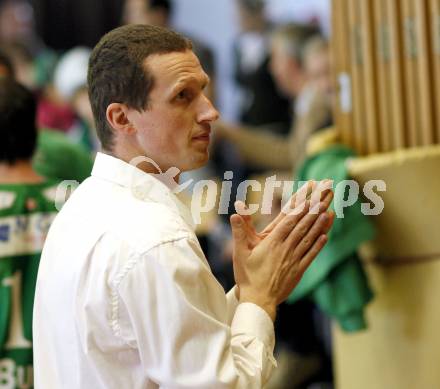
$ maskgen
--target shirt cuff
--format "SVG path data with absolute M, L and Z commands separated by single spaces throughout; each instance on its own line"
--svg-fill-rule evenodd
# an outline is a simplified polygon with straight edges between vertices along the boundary
M 233 335 L 249 335 L 254 336 L 262 342 L 267 348 L 269 352 L 273 354 L 275 343 L 274 325 L 270 317 L 264 309 L 253 303 L 240 303 L 236 309 L 232 322 L 231 331 Z

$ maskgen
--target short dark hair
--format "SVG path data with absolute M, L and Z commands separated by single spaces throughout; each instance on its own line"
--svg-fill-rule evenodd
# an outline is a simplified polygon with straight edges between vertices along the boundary
M 37 137 L 36 118 L 36 100 L 32 92 L 10 77 L 0 78 L 0 162 L 5 162 L 13 164 L 20 160 L 30 160 L 35 150 Z
M 113 132 L 106 120 L 106 108 L 113 102 L 123 103 L 132 108 L 139 110 L 147 109 L 149 95 L 154 85 L 154 77 L 144 63 L 145 59 L 154 54 L 165 54 L 173 52 L 183 52 L 187 50 L 192 50 L 192 44 L 190 40 L 175 32 L 158 26 L 142 25 L 126 25 L 113 30 L 104 36 L 93 50 L 89 63 L 88 80 L 89 96 L 95 120 L 97 133 L 104 150 L 111 151 L 113 146 Z

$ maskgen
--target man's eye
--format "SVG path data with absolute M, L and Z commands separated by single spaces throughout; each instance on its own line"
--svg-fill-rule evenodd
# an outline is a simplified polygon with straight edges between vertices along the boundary
M 178 94 L 176 98 L 179 100 L 189 100 L 190 96 L 190 93 L 186 90 L 181 91 L 179 94 Z

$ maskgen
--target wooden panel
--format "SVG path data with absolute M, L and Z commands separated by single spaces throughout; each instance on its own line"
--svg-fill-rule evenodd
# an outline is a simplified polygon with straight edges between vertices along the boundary
M 440 388 L 440 334 L 438 330 L 440 321 L 440 306 L 437 301 L 440 290 L 440 256 L 436 261 L 414 265 L 387 267 L 376 265 L 367 265 L 366 270 L 376 297 L 367 309 L 367 321 L 370 328 L 365 331 L 353 334 L 345 334 L 335 327 L 333 344 L 336 381 L 336 388 L 341 389 L 433 389 Z
M 440 0 L 429 0 L 429 14 L 431 17 L 430 32 L 431 30 L 431 43 L 432 63 L 434 92 L 433 94 L 435 118 L 436 120 L 435 124 L 436 128 L 435 135 L 435 139 L 436 143 L 440 143 Z
M 349 37 L 347 0 L 332 0 L 332 37 L 331 41 L 332 49 L 332 61 L 334 69 L 334 82 L 337 87 L 336 92 L 336 99 L 334 107 L 334 114 L 336 126 L 344 144 L 353 147 L 354 145 L 352 109 L 352 86 L 350 60 L 350 41 Z
M 440 254 L 440 239 L 438 239 L 437 217 L 440 213 L 440 182 L 437 178 L 440 164 L 440 144 L 431 146 L 414 148 L 401 151 L 354 159 L 350 162 L 349 173 L 362 187 L 370 180 L 380 179 L 386 183 L 386 191 L 379 193 L 384 203 L 384 208 L 380 215 L 371 217 L 378 231 L 374 242 L 382 259 L 391 261 L 395 258 L 426 256 Z
M 365 119 L 365 128 L 367 141 L 366 146 L 366 150 L 368 154 L 376 153 L 379 151 L 378 128 L 379 124 L 378 115 L 378 101 L 376 75 L 376 54 L 374 48 L 373 17 L 373 1 L 357 0 L 359 5 L 362 47 L 361 46 L 363 61 L 363 81 L 365 97 L 364 99 Z
M 338 76 L 341 71 L 341 38 L 342 40 L 341 31 L 343 21 L 340 16 L 341 2 L 340 0 L 332 0 L 331 7 L 331 32 L 330 45 L 331 63 L 333 71 L 332 76 L 333 82 L 335 86 L 335 100 L 333 106 L 333 116 L 336 128 L 341 135 L 343 143 L 350 145 L 345 135 L 341 115 L 341 106 L 340 87 L 338 83 Z
M 418 101 L 417 59 L 418 53 L 415 14 L 414 0 L 401 0 L 402 10 L 402 25 L 404 40 L 404 77 L 406 101 L 406 118 L 408 126 L 408 147 L 415 147 L 420 145 L 419 136 Z
M 380 141 L 380 150 L 386 152 L 394 149 L 392 133 L 392 119 L 391 110 L 393 97 L 391 93 L 390 55 L 390 41 L 389 32 L 390 28 L 389 23 L 386 4 L 383 0 L 373 0 L 374 16 L 374 32 L 375 38 L 376 60 L 377 89 L 379 122 L 378 129 Z
M 431 146 L 355 159 L 350 165 L 350 175 L 359 182 L 360 186 L 373 179 L 383 179 L 387 185 L 387 190 L 379 193 L 385 203 L 382 214 L 372 217 L 377 228 L 376 251 L 368 260 L 374 262 L 375 254 L 385 262 L 380 265 L 371 263 L 366 268 L 375 297 L 367 309 L 368 330 L 347 335 L 337 329 L 334 341 L 335 371 L 338 389 L 431 389 L 440 388 L 440 323 L 440 305 L 437 300 L 440 293 L 440 240 L 438 236 L 438 216 L 440 212 L 440 180 L 436 179 L 440 162 L 440 146 Z
M 391 131 L 391 136 L 393 148 L 400 149 L 406 146 L 407 142 L 407 122 L 405 116 L 405 111 L 406 93 L 404 79 L 404 71 L 403 62 L 404 58 L 403 45 L 403 26 L 401 8 L 401 0 L 386 0 L 384 3 L 386 7 L 387 17 L 389 21 L 390 64 L 390 85 L 392 98 L 390 99 L 391 105 L 390 113 Z
M 417 80 L 419 88 L 418 103 L 419 114 L 420 142 L 421 145 L 432 145 L 434 142 L 434 134 L 435 122 L 433 106 L 433 84 L 430 49 L 431 43 L 429 31 L 428 6 L 427 0 L 413 0 L 415 4 L 416 27 L 417 39 L 417 48 L 418 52 L 417 59 Z
M 357 152 L 362 155 L 366 153 L 367 139 L 365 113 L 365 90 L 363 81 L 364 67 L 364 62 L 362 45 L 361 24 L 360 5 L 358 0 L 350 0 L 347 2 L 349 25 L 350 47 L 350 55 L 352 82 L 353 109 L 354 147 Z

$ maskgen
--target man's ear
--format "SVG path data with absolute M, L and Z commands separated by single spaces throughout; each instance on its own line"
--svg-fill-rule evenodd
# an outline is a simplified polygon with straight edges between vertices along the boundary
M 131 123 L 128 118 L 128 108 L 126 105 L 119 103 L 111 103 L 107 108 L 106 113 L 106 117 L 108 122 L 113 129 L 118 132 L 126 134 L 129 134 L 135 131 L 135 129 Z

